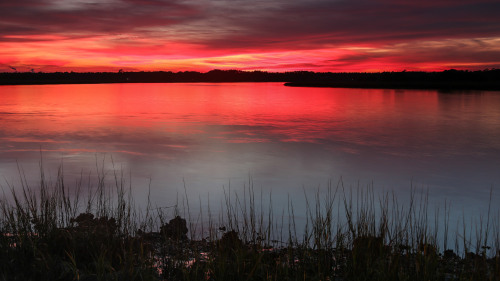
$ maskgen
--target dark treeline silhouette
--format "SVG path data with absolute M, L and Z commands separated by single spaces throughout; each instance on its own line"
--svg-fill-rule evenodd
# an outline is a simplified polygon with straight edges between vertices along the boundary
M 296 74 L 290 73 L 273 73 L 258 71 L 220 70 L 214 70 L 204 73 L 192 71 L 174 72 L 166 71 L 144 72 L 126 72 L 122 71 L 116 72 L 89 72 L 85 73 L 73 72 L 36 73 L 30 72 L 0 73 L 0 84 L 6 85 L 21 84 L 75 84 L 98 83 L 158 83 L 181 82 L 278 82 L 297 81 L 297 79 L 289 80 L 290 75 L 295 76 L 300 75 L 298 71 Z
M 306 79 L 291 81 L 284 84 L 288 86 L 323 87 L 341 87 L 364 88 L 382 88 L 405 89 L 462 89 L 485 90 L 500 90 L 500 69 L 490 69 L 474 71 L 449 69 L 441 72 L 406 72 L 408 71 L 396 72 L 366 73 L 328 73 L 324 76 L 320 75 L 311 79 Z
M 145 72 L 126 72 L 122 71 L 116 72 L 89 72 L 85 73 L 75 72 L 58 72 L 48 73 L 20 72 L 0 73 L 0 85 L 58 84 L 84 84 L 107 83 L 160 83 L 183 82 L 285 82 L 285 86 L 332 87 L 386 88 L 417 88 L 458 89 L 500 90 L 500 69 L 489 69 L 477 71 L 459 70 L 452 69 L 439 72 L 412 72 L 408 71 L 396 72 L 362 73 L 352 73 L 312 72 L 308 71 L 276 72 L 229 70 L 214 70 L 204 73 L 192 71 L 176 72 L 165 71 Z

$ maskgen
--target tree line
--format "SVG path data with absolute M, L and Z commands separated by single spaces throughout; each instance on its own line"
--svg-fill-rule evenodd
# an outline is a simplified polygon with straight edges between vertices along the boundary
M 456 86 L 464 88 L 500 88 L 500 69 L 489 69 L 474 71 L 452 69 L 438 72 L 424 72 L 410 71 L 369 73 L 353 72 L 322 72 L 302 71 L 278 72 L 227 70 L 216 70 L 206 72 L 186 71 L 175 72 L 169 71 L 145 71 L 91 72 L 8 72 L 0 73 L 0 85 L 52 84 L 83 84 L 106 83 L 159 83 L 182 82 L 288 82 L 287 86 L 344 87 L 381 87 L 404 88 L 437 87 Z

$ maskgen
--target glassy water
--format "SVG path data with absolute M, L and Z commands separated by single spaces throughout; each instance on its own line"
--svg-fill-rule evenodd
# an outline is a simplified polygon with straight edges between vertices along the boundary
M 39 164 L 42 159 L 44 169 L 54 176 L 62 163 L 67 183 L 100 167 L 108 171 L 121 170 L 130 181 L 136 202 L 145 202 L 149 189 L 155 206 L 170 206 L 186 194 L 193 202 L 220 202 L 224 197 L 224 191 L 240 192 L 250 183 L 259 193 L 272 194 L 274 207 L 280 210 L 291 199 L 299 211 L 305 206 L 304 196 L 323 189 L 332 181 L 334 186 L 341 180 L 346 188 L 373 186 L 376 191 L 393 191 L 404 197 L 412 187 L 425 189 L 436 204 L 446 201 L 461 212 L 478 212 L 487 208 L 490 189 L 493 188 L 493 202 L 500 200 L 500 92 L 440 92 L 433 90 L 336 89 L 330 88 L 290 88 L 278 83 L 249 83 L 221 84 L 194 83 L 190 84 L 127 84 L 0 86 L 0 173 L 3 189 L 19 186 L 18 164 L 29 180 L 35 182 L 39 177 Z

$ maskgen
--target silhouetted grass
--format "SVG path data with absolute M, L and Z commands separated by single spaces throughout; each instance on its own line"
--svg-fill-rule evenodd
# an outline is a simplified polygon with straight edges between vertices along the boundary
M 68 187 L 61 168 L 54 182 L 47 181 L 42 169 L 39 184 L 35 187 L 29 186 L 22 171 L 19 187 L 9 185 L 0 204 L 0 280 L 500 280 L 500 245 L 499 218 L 491 212 L 467 225 L 465 215 L 459 229 L 449 230 L 450 210 L 448 204 L 444 204 L 444 210 L 429 211 L 428 194 L 414 190 L 407 203 L 401 204 L 393 193 L 375 194 L 372 188 L 345 188 L 341 181 L 311 195 L 305 193 L 306 207 L 305 227 L 298 227 L 292 200 L 288 200 L 288 208 L 276 212 L 272 204 L 272 197 L 255 192 L 251 180 L 242 194 L 234 194 L 225 189 L 221 212 L 213 213 L 210 204 L 196 215 L 192 213 L 188 198 L 184 198 L 170 213 L 161 208 L 154 208 L 149 200 L 143 210 L 136 207 L 131 197 L 130 186 L 125 186 L 123 173 L 112 173 L 113 184 L 106 184 L 108 175 L 100 169 L 95 184 L 84 186 L 81 180 Z

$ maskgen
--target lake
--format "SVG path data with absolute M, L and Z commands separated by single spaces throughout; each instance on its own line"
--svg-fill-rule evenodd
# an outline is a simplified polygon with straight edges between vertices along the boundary
M 282 83 L 174 83 L 169 84 L 119 84 L 0 86 L 0 185 L 8 194 L 9 188 L 20 189 L 19 169 L 23 170 L 29 183 L 34 184 L 39 180 L 40 160 L 47 174 L 55 179 L 58 167 L 63 166 L 66 183 L 70 184 L 83 175 L 95 175 L 97 169 L 104 169 L 112 179 L 114 169 L 123 172 L 137 203 L 145 202 L 150 191 L 152 203 L 159 207 L 171 206 L 188 197 L 191 205 L 222 204 L 225 192 L 242 194 L 245 187 L 253 186 L 254 191 L 266 198 L 271 194 L 274 208 L 281 211 L 291 200 L 300 217 L 305 207 L 304 197 L 322 193 L 330 182 L 335 187 L 340 182 L 348 189 L 371 187 L 378 192 L 392 191 L 405 199 L 413 188 L 427 191 L 434 207 L 447 202 L 459 213 L 480 213 L 487 209 L 490 191 L 493 187 L 493 202 L 500 200 L 500 91 L 458 91 L 320 88 L 285 87 Z

